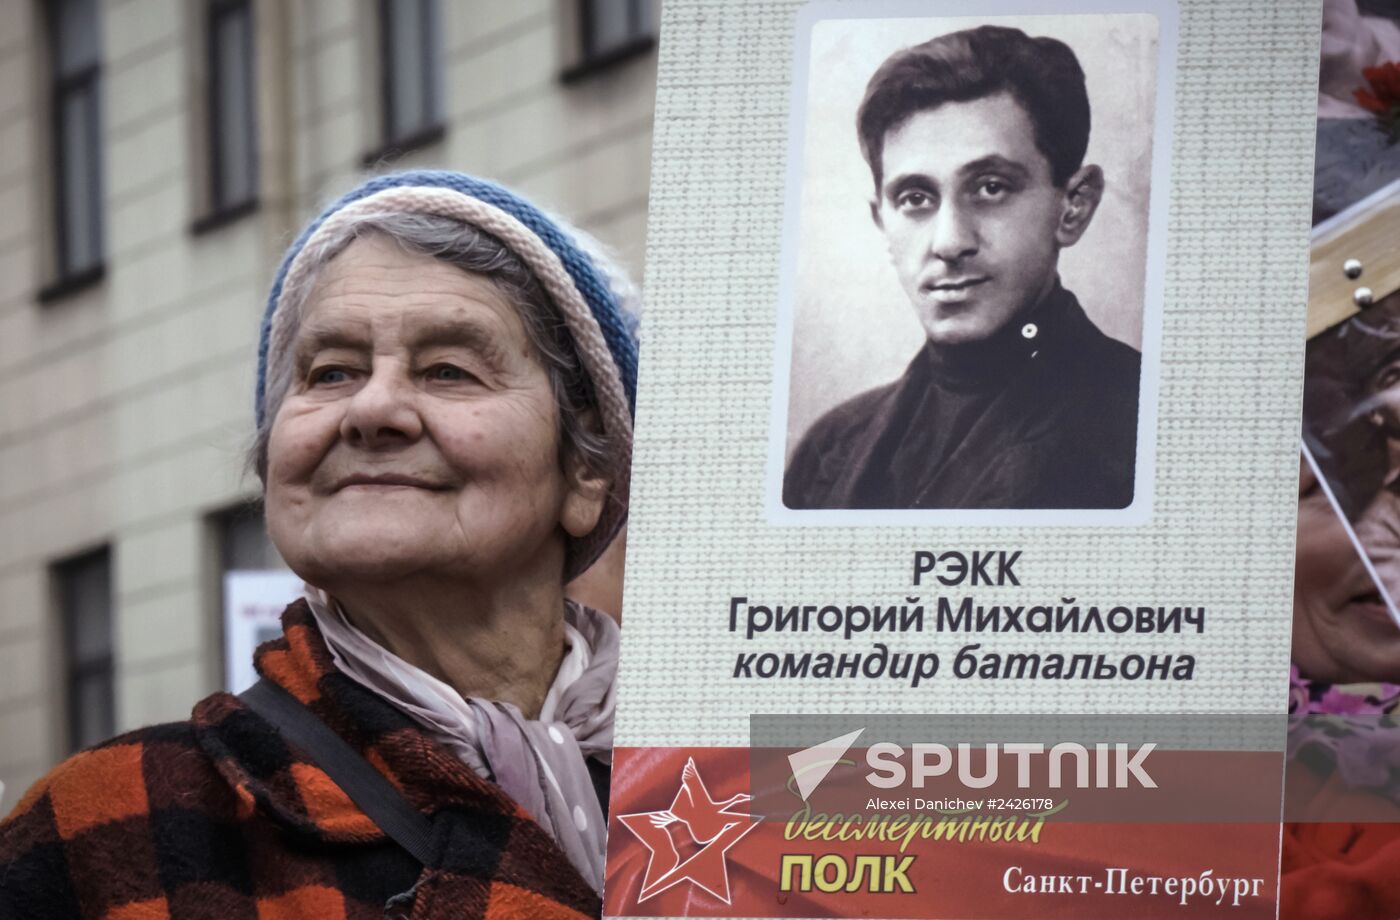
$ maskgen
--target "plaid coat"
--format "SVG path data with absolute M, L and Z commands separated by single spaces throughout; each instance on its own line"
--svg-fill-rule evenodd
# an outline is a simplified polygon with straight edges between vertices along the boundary
M 387 837 L 301 752 L 288 746 L 272 726 L 228 693 L 216 693 L 197 704 L 189 721 L 140 729 L 78 754 L 37 782 L 0 826 L 0 917 L 49 918 L 273 920 L 277 918 L 580 918 L 600 913 L 600 900 L 543 828 L 495 785 L 480 778 L 398 711 L 337 670 L 303 600 L 283 612 L 284 638 L 263 645 L 256 654 L 258 672 L 290 691 L 393 782 L 433 824 L 438 864 L 424 869 Z

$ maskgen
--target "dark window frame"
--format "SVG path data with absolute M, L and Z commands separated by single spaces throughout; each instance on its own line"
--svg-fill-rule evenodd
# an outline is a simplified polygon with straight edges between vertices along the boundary
M 81 695 L 77 689 L 95 679 L 105 684 L 106 700 L 103 715 L 105 722 L 94 737 L 99 741 L 115 734 L 115 599 L 112 589 L 112 554 L 109 544 L 57 562 L 51 568 L 57 587 L 64 704 L 64 743 L 67 751 L 71 752 L 84 746 L 84 740 L 79 737 L 82 720 L 80 709 Z M 106 568 L 106 634 L 103 649 L 99 654 L 83 657 L 78 654 L 75 600 L 73 596 L 73 578 L 85 567 L 99 562 Z
M 198 235 L 228 224 L 257 210 L 259 203 L 260 176 L 257 129 L 257 88 L 254 5 L 251 0 L 207 0 L 204 9 L 204 42 L 207 63 L 205 135 L 208 153 L 207 212 L 193 223 L 191 232 Z M 224 125 L 222 71 L 220 64 L 219 28 L 224 19 L 240 14 L 245 19 L 244 43 L 239 52 L 244 56 L 248 78 L 248 106 L 251 123 L 245 127 L 252 137 L 250 149 L 250 187 L 246 196 L 231 198 L 223 183 L 223 158 L 226 152 L 221 141 Z
M 433 22 L 442 16 L 438 0 L 377 0 L 380 107 L 380 146 L 366 153 L 362 160 L 364 166 L 371 167 L 442 140 L 446 133 L 443 106 L 442 56 Z M 398 131 L 398 114 L 395 109 L 395 81 L 393 23 L 393 5 L 401 2 L 411 2 L 420 4 L 420 33 L 416 40 L 417 58 L 422 63 L 418 70 L 425 107 L 424 120 Z
M 92 61 L 70 73 L 65 73 L 62 58 L 61 11 L 59 3 L 45 3 L 44 19 L 47 35 L 49 98 L 49 131 L 53 163 L 52 180 L 54 277 L 37 295 L 40 303 L 48 303 L 99 282 L 105 276 L 106 242 L 104 229 L 102 166 L 101 53 L 99 44 Z M 66 179 L 70 155 L 65 138 L 63 116 L 69 100 L 81 96 L 90 100 L 86 129 L 95 141 L 87 163 L 89 187 L 92 191 L 93 242 L 96 258 L 90 265 L 74 266 L 69 248 L 69 191 Z M 100 37 L 100 23 L 94 21 L 93 32 Z M 94 3 L 94 20 L 98 16 Z
M 560 78 L 563 83 L 568 84 L 580 81 L 592 75 L 612 68 L 651 51 L 656 47 L 657 38 L 647 22 L 646 9 L 652 0 L 626 0 L 627 27 L 624 39 L 608 46 L 597 46 L 594 24 L 597 4 L 609 0 L 577 0 L 577 27 L 579 58 L 576 63 L 562 72 Z

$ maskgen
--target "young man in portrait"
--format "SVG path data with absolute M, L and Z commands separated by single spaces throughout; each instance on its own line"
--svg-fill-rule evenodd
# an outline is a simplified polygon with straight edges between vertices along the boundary
M 894 53 L 872 76 L 856 118 L 860 145 L 875 182 L 869 213 L 884 236 L 895 271 L 926 335 L 926 344 L 897 381 L 857 395 L 827 412 L 804 435 L 785 472 L 783 502 L 792 509 L 904 508 L 1107 509 L 1127 507 L 1133 498 L 1141 354 L 1102 333 L 1058 278 L 1059 252 L 1082 238 L 1102 198 L 1105 179 L 1099 166 L 1084 163 L 1091 125 L 1084 74 L 1071 48 L 1056 39 L 1030 37 L 1016 29 L 988 26 L 949 34 Z

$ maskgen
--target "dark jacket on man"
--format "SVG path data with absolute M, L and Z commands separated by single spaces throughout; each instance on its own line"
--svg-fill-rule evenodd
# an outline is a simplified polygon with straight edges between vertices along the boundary
M 139 729 L 73 756 L 35 785 L 0 826 L 0 917 L 45 918 L 214 918 L 218 920 L 420 918 L 524 917 L 580 920 L 600 914 L 601 902 L 542 826 L 494 784 L 481 778 L 399 711 L 337 669 L 304 601 L 295 602 L 283 613 L 284 638 L 260 646 L 255 661 L 260 674 L 292 694 L 399 789 L 408 802 L 431 821 L 433 864 L 424 867 L 384 834 L 317 765 L 239 698 L 219 692 L 196 704 L 190 721 Z
M 1058 286 L 1035 308 L 986 341 L 955 346 L 925 346 L 897 381 L 856 396 L 826 413 L 805 435 L 786 470 L 783 502 L 791 509 L 1109 509 L 1126 507 L 1133 498 L 1141 359 L 1138 351 L 1105 335 L 1089 319 L 1073 294 Z

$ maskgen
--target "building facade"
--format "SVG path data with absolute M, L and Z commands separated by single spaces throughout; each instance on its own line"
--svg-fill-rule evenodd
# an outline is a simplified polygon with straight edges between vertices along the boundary
M 373 172 L 418 166 L 451 167 L 500 180 L 596 234 L 641 275 L 655 78 L 656 3 L 644 0 L 11 0 L 0 4 L 0 417 L 0 749 L 1 813 L 43 772 L 75 748 L 141 724 L 185 718 L 195 700 L 225 685 L 222 590 L 225 571 L 279 565 L 249 504 L 259 491 L 242 458 L 250 440 L 257 327 L 276 264 L 295 231 L 325 203 Z

